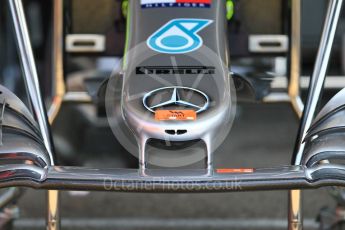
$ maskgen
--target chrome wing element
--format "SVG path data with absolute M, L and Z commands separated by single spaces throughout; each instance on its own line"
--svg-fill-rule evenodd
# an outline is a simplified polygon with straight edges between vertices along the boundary
M 304 141 L 306 145 L 305 152 L 303 160 L 303 164 L 308 166 L 312 166 L 318 164 L 323 161 L 328 160 L 334 160 L 345 159 L 345 98 L 345 89 L 343 89 L 330 100 L 324 107 L 318 115 L 312 125 L 308 132 Z
M 289 189 L 314 188 L 333 185 L 345 186 L 345 166 L 334 164 L 319 164 L 322 160 L 337 159 L 343 159 L 345 155 L 345 147 L 344 143 L 345 133 L 342 129 L 335 129 L 336 131 L 329 134 L 321 135 L 307 140 L 304 164 L 300 166 L 285 166 L 267 169 L 254 169 L 246 172 L 232 173 L 221 173 L 216 170 L 211 174 L 206 174 L 204 170 L 147 170 L 145 176 L 140 174 L 138 169 L 91 169 L 76 167 L 53 166 L 50 161 L 49 155 L 44 147 L 44 143 L 26 131 L 30 126 L 14 126 L 3 119 L 3 142 L 0 148 L 0 188 L 19 186 L 30 187 L 39 189 L 112 191 L 143 192 L 218 192 Z M 179 101 L 177 90 L 173 90 L 172 101 Z M 18 118 L 26 120 L 25 116 L 19 114 Z M 7 101 L 16 102 L 14 97 Z M 5 118 L 7 112 L 6 107 L 3 113 Z M 334 106 L 330 111 L 337 110 Z
M 44 146 L 42 138 L 39 131 L 38 126 L 30 112 L 23 102 L 14 94 L 6 88 L 0 85 L 0 106 L 1 110 L 0 115 L 0 165 L 3 169 L 7 167 L 20 167 L 21 164 L 24 168 L 34 164 L 36 167 L 41 167 L 43 168 L 51 165 L 51 163 Z

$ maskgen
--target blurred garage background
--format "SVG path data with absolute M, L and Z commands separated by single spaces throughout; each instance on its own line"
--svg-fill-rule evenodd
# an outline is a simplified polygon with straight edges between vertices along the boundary
M 284 103 L 264 104 L 260 103 L 275 93 L 286 92 L 289 79 L 289 49 L 284 48 L 284 38 L 290 41 L 291 16 L 290 1 L 282 0 L 234 0 L 234 15 L 229 21 L 229 39 L 232 71 L 243 75 L 260 91 L 254 92 L 253 98 L 239 102 L 235 124 L 225 143 L 216 152 L 216 167 L 266 167 L 289 164 L 298 126 L 298 119 L 289 105 Z M 115 139 L 108 125 L 103 106 L 95 97 L 99 85 L 118 65 L 123 53 L 125 40 L 126 20 L 123 1 L 117 0 L 64 0 L 64 13 L 63 24 L 64 32 L 64 78 L 66 85 L 66 93 L 61 111 L 53 125 L 54 140 L 59 162 L 66 165 L 78 165 L 112 167 L 136 167 L 137 163 L 136 159 L 126 152 Z M 61 208 L 64 229 L 241 229 L 284 229 L 287 225 L 287 191 L 270 192 L 215 194 L 142 194 L 63 192 Z M 48 106 L 51 100 L 54 83 L 51 76 L 53 63 L 52 56 L 52 1 L 36 0 L 25 0 L 24 3 L 42 88 Z M 6 0 L 0 0 L 0 83 L 14 91 L 26 103 L 27 99 Z M 301 86 L 305 91 L 311 74 L 328 2 L 324 0 L 302 0 L 302 77 Z M 27 190 L 19 201 L 20 217 L 15 223 L 16 229 L 38 229 L 44 227 L 45 205 L 45 193 L 41 191 Z M 326 86 L 325 100 L 335 92 L 345 86 L 344 76 L 345 72 L 345 11 L 340 22 L 333 50 Z M 329 195 L 326 189 L 306 191 L 304 197 L 305 225 L 307 229 L 317 229 L 317 216 L 322 208 L 335 206 L 335 202 Z M 272 46 L 278 46 L 279 50 L 262 52 L 251 48 L 250 43 L 259 35 L 270 35 Z M 80 51 L 80 41 L 88 36 L 91 42 L 82 44 L 87 50 Z

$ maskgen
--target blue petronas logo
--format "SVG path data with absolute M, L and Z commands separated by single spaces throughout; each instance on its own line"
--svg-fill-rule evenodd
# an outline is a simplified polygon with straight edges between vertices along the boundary
M 191 52 L 196 50 L 200 48 L 203 44 L 203 39 L 197 33 L 206 27 L 213 22 L 212 20 L 200 19 L 175 19 L 170 21 L 149 37 L 147 41 L 147 45 L 153 50 L 161 53 L 174 54 L 182 54 Z

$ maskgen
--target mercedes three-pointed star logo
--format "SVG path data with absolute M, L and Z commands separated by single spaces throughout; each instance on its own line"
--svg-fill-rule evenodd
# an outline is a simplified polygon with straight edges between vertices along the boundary
M 206 94 L 199 90 L 187 87 L 173 86 L 175 87 L 165 87 L 154 90 L 146 94 L 145 95 L 143 99 L 143 104 L 147 110 L 154 113 L 156 109 L 177 105 L 186 108 L 193 109 L 198 113 L 199 113 L 208 109 L 209 103 L 209 98 Z M 150 97 L 160 92 L 169 91 L 171 91 L 172 89 L 172 94 L 170 99 L 155 105 L 149 105 L 148 100 Z M 179 90 L 183 90 L 192 93 L 200 95 L 203 100 L 203 101 L 202 105 L 199 105 L 186 101 L 190 99 L 187 98 L 181 99 L 179 92 Z

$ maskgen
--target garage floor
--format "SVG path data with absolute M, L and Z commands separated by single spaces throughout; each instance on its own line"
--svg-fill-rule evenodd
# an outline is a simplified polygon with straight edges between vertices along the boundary
M 64 219 L 62 223 L 63 229 L 124 229 L 133 230 L 156 229 L 200 229 L 284 229 L 287 225 L 286 219 L 287 213 L 287 191 L 276 191 L 272 192 L 248 192 L 221 194 L 136 194 L 114 193 L 74 193 L 62 192 L 61 214 Z M 276 104 L 262 105 L 251 104 L 238 107 L 238 117 L 232 130 L 226 142 L 216 153 L 216 167 L 265 167 L 290 164 L 290 157 L 298 126 L 297 120 L 289 106 L 285 104 Z M 21 210 L 21 219 L 15 222 L 16 229 L 44 229 L 45 201 L 45 193 L 41 191 L 28 190 L 19 203 Z M 327 189 L 304 192 L 304 209 L 306 229 L 317 229 L 315 218 L 321 208 L 325 206 L 334 206 L 334 201 L 328 196 Z M 95 164 L 106 163 L 108 159 L 95 160 Z

